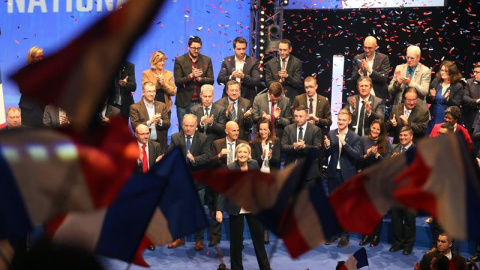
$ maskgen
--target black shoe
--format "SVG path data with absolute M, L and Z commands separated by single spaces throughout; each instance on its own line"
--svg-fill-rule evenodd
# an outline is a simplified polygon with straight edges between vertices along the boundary
M 476 262 L 480 261 L 480 254 L 477 254 L 473 256 L 468 259 L 468 261 L 472 261 Z
M 365 235 L 359 243 L 360 246 L 364 246 L 368 243 L 370 242 L 371 238 L 369 235 Z
M 218 244 L 219 242 L 220 244 L 220 238 L 216 237 L 214 237 L 209 241 L 208 246 L 211 247 L 212 247 Z
M 150 245 L 150 247 L 149 245 L 147 249 L 150 251 L 153 251 L 157 248 L 153 245 Z
M 401 248 L 402 250 L 402 246 L 400 245 L 394 245 L 396 244 L 392 245 L 390 249 L 389 248 L 389 252 L 396 252 L 400 250 Z
M 338 243 L 337 247 L 341 247 L 342 248 L 348 246 L 349 242 L 349 236 L 342 236 L 340 239 L 339 243 Z
M 379 236 L 377 236 L 375 235 L 372 239 L 370 243 L 370 247 L 372 247 L 372 248 L 377 246 L 378 245 L 380 240 Z
M 336 237 L 332 237 L 325 242 L 325 245 L 331 245 L 337 241 L 338 237 L 334 236 Z
M 412 247 L 405 247 L 403 250 L 402 254 L 405 255 L 410 255 L 412 252 Z

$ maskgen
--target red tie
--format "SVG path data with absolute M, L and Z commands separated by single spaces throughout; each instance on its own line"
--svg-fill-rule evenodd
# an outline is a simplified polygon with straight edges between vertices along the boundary
M 274 114 L 275 108 L 275 103 L 273 102 L 271 102 L 272 106 L 271 104 L 271 112 L 270 117 L 271 115 L 272 131 L 272 135 L 275 136 L 275 118 Z
M 148 158 L 146 150 L 146 144 L 143 144 L 142 147 L 142 151 L 143 155 L 142 164 L 143 173 L 146 173 L 148 170 Z

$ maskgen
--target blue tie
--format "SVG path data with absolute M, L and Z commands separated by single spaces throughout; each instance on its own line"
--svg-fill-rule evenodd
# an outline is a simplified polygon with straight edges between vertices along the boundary
M 186 149 L 186 151 L 185 156 L 186 156 L 188 151 L 190 150 L 191 144 L 191 138 L 192 138 L 191 136 L 187 136 Z

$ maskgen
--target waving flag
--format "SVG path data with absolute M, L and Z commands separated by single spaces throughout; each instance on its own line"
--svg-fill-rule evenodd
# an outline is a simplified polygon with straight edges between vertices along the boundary
M 5 127 L 6 125 L 5 107 L 4 104 L 4 97 L 2 84 L 2 80 L 1 69 L 0 70 L 0 129 Z
M 480 187 L 478 170 L 474 166 L 462 134 L 456 133 L 429 139 L 421 140 L 416 147 L 411 147 L 406 153 L 384 161 L 369 168 L 345 183 L 330 196 L 330 201 L 340 223 L 345 230 L 365 234 L 371 234 L 388 209 L 392 207 L 401 207 L 424 211 L 432 215 L 442 226 L 448 234 L 459 240 L 479 238 L 480 234 L 477 229 L 480 225 L 480 218 L 477 213 L 480 206 Z
M 0 171 L 2 175 L 0 182 L 0 221 L 0 239 L 12 236 L 22 236 L 30 229 L 33 224 L 43 223 L 57 214 L 69 211 L 87 211 L 104 207 L 110 205 L 115 198 L 134 169 L 138 155 L 138 146 L 131 136 L 127 124 L 116 118 L 111 125 L 92 134 L 87 143 L 65 132 L 53 130 L 17 130 L 0 134 Z
M 365 248 L 362 247 L 351 256 L 349 258 L 345 263 L 340 269 L 343 270 L 355 270 L 363 268 L 361 267 L 369 266 L 368 259 Z
M 125 58 L 135 42 L 146 30 L 164 1 L 160 0 L 131 0 L 118 9 L 102 19 L 85 32 L 78 38 L 68 43 L 69 45 L 53 55 L 36 64 L 27 66 L 12 77 L 17 83 L 22 94 L 32 97 L 46 104 L 51 103 L 66 110 L 75 120 L 72 124 L 76 130 L 84 130 L 92 120 L 96 110 L 104 100 L 108 88 L 113 82 L 120 64 Z
M 316 183 L 308 189 L 302 189 L 301 187 L 306 174 L 311 165 L 311 158 L 287 167 L 282 171 L 265 174 L 259 171 L 249 171 L 245 172 L 224 170 L 206 171 L 195 173 L 195 179 L 211 187 L 216 191 L 223 194 L 226 198 L 238 205 L 252 212 L 264 224 L 277 235 L 282 238 L 288 251 L 294 259 L 311 249 L 320 245 L 327 239 L 334 235 L 339 235 L 341 231 L 334 214 L 328 202 L 321 185 Z
M 46 232 L 52 236 L 52 241 L 58 244 L 79 247 L 96 254 L 119 259 L 130 263 L 133 259 L 140 242 L 150 221 L 154 211 L 166 186 L 166 181 L 147 174 L 135 174 L 126 184 L 115 201 L 110 207 L 86 213 L 70 213 L 65 216 L 50 223 L 45 226 Z

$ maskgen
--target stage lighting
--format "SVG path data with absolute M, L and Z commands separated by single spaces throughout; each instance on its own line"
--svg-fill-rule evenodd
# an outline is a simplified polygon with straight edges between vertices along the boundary
M 281 0 L 281 4 L 282 6 L 286 6 L 289 5 L 289 0 Z

